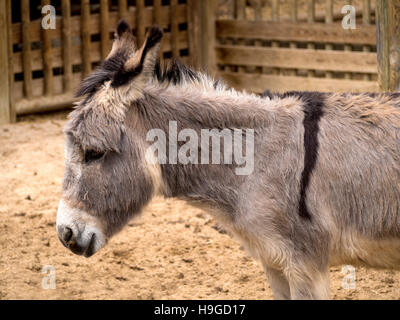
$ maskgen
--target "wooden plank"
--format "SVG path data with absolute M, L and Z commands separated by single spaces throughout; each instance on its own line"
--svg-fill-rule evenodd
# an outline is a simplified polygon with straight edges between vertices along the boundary
M 89 26 L 89 31 L 91 35 L 96 34 L 100 34 L 100 14 L 96 13 L 90 15 Z M 29 35 L 32 42 L 40 41 L 40 31 L 41 27 L 40 20 L 30 22 Z M 71 37 L 79 37 L 81 33 L 81 27 L 80 22 L 81 18 L 79 15 L 71 16 Z M 158 23 L 160 27 L 167 28 L 170 20 L 170 6 L 163 6 L 160 10 L 160 22 Z M 179 4 L 177 8 L 175 19 L 176 19 L 178 23 L 182 23 L 187 22 L 187 4 Z M 13 40 L 13 44 L 18 44 L 22 42 L 21 23 L 14 23 L 12 27 Z M 143 19 L 145 27 L 150 27 L 153 23 L 153 7 L 146 7 L 143 13 Z M 118 12 L 109 12 L 109 31 L 113 33 L 119 20 L 118 16 Z M 61 28 L 57 28 L 54 30 L 49 30 L 50 38 L 53 39 L 61 39 Z M 132 27 L 136 25 L 136 14 L 131 14 L 126 17 L 126 19 Z M 57 25 L 61 25 L 61 17 L 56 17 Z
M 53 95 L 53 79 L 52 56 L 52 48 L 51 41 L 49 35 L 48 29 L 41 28 L 42 40 L 42 57 L 43 61 L 44 87 L 44 95 L 49 96 Z M 42 7 L 50 4 L 50 0 L 41 0 Z
M 159 25 L 161 20 L 161 14 L 162 4 L 162 0 L 153 0 L 153 23 Z
M 128 5 L 127 0 L 118 0 L 118 19 L 126 19 L 128 11 Z
M 161 16 L 162 4 L 162 0 L 153 0 L 153 24 L 160 26 L 160 22 L 162 18 Z M 163 54 L 160 54 L 160 63 L 162 64 L 164 63 L 164 59 Z M 165 38 L 161 43 L 161 53 L 165 44 Z
M 6 0 L 0 0 L 0 43 L 2 44 L 0 47 L 0 68 L 1 72 L 0 75 L 0 125 L 11 122 L 10 111 L 10 103 L 9 80 L 9 67 L 8 50 L 7 45 L 3 44 L 8 44 L 7 23 L 7 7 Z
M 215 24 L 216 14 L 216 2 L 213 0 L 205 0 L 204 15 L 205 22 L 204 27 L 204 41 L 203 45 L 206 45 L 207 57 L 206 65 L 208 71 L 211 76 L 214 76 L 217 70 L 216 65 L 215 53 L 216 35 L 216 28 Z
M 291 4 L 290 20 L 291 22 L 296 23 L 298 20 L 298 1 L 296 0 L 291 0 L 290 6 Z M 296 42 L 290 42 L 289 44 L 290 48 L 295 49 L 297 49 L 297 45 Z M 297 74 L 297 70 L 296 69 L 289 71 L 289 75 L 295 76 Z
M 280 8 L 279 7 L 279 0 L 273 0 L 271 3 L 272 8 L 271 9 L 271 15 L 272 21 L 277 23 L 280 19 L 279 12 Z M 279 42 L 275 41 L 272 41 L 271 46 L 274 48 L 279 48 Z M 272 74 L 278 75 L 280 74 L 280 70 L 276 68 L 275 67 L 272 71 Z
M 64 94 L 50 97 L 37 97 L 30 100 L 25 99 L 18 101 L 16 106 L 18 115 L 25 115 L 37 113 L 54 111 L 72 107 L 74 102 L 78 101 L 78 99 L 74 97 L 71 93 Z
M 221 45 L 216 47 L 216 58 L 218 64 L 271 67 L 291 69 L 299 69 L 326 70 L 342 72 L 371 73 L 377 73 L 377 67 L 376 54 L 369 52 L 352 52 L 302 49 L 295 50 L 287 48 L 277 48 L 259 47 L 241 46 Z
M 376 92 L 379 88 L 378 83 L 371 81 L 364 81 L 337 79 L 315 78 L 306 77 L 286 76 L 282 76 L 258 74 L 246 74 L 238 73 L 220 72 L 219 76 L 227 82 L 231 86 L 239 90 L 245 90 L 250 92 L 261 93 L 267 89 L 276 92 L 281 92 L 294 90 L 299 91 L 311 91 L 334 92 Z
M 216 30 L 215 26 L 216 2 L 213 0 L 205 0 L 201 2 L 203 6 L 202 11 L 202 26 L 203 24 L 202 40 L 203 54 L 204 58 L 203 65 L 211 76 L 214 76 L 216 71 L 215 48 Z
M 244 0 L 235 0 L 235 18 L 239 20 L 245 20 L 246 18 L 246 11 L 245 13 L 246 5 L 246 1 Z
M 325 7 L 325 23 L 329 24 L 332 23 L 333 23 L 333 0 L 326 0 Z
M 387 1 L 389 0 L 377 1 L 377 41 L 379 72 L 378 76 L 379 80 L 380 88 L 385 91 L 398 91 L 400 88 L 400 59 L 397 58 L 400 57 L 400 24 L 398 23 L 400 16 L 400 0 Z
M 326 0 L 325 6 L 326 4 L 325 11 L 326 9 L 325 16 L 325 23 L 329 24 L 333 23 L 333 0 Z M 331 44 L 326 44 L 325 49 L 328 50 L 333 50 L 333 45 Z M 328 78 L 332 78 L 333 77 L 333 73 L 328 71 L 326 74 L 327 79 Z
M 310 0 L 308 1 L 307 12 L 307 20 L 309 24 L 311 24 L 315 23 L 315 0 Z M 313 77 L 315 76 L 315 72 L 312 70 L 308 70 L 307 72 L 307 76 L 309 77 Z M 307 48 L 311 50 L 316 48 L 314 43 L 308 43 L 307 46 Z
M 66 61 L 68 60 L 68 65 L 78 65 L 82 63 L 81 50 L 81 46 L 75 45 L 70 47 L 69 52 L 68 59 L 66 60 L 62 50 L 66 48 L 53 48 L 52 53 L 53 68 L 63 67 L 65 68 Z M 43 68 L 43 62 L 40 50 L 33 50 L 31 55 L 32 69 L 33 71 L 42 70 Z M 92 42 L 90 52 L 89 58 L 91 63 L 97 62 L 101 62 L 100 46 L 100 42 Z M 178 50 L 188 49 L 188 31 L 180 31 L 178 35 Z M 14 61 L 14 72 L 18 73 L 23 71 L 23 67 L 21 61 L 21 52 L 13 53 Z M 170 42 L 171 34 L 166 32 L 164 35 L 165 44 L 162 48 L 162 52 L 167 52 L 172 50 Z M 71 69 L 70 68 L 72 74 L 72 67 Z
M 65 93 L 70 92 L 72 88 L 72 70 L 71 47 L 72 47 L 71 42 L 71 15 L 70 0 L 62 0 L 62 57 L 61 61 L 63 68 L 63 88 Z M 58 67 L 58 63 L 55 63 L 55 66 Z M 53 55 L 57 54 L 53 50 Z
M 42 97 L 42 93 L 44 88 L 44 85 L 42 79 L 38 78 L 37 79 L 33 79 L 32 84 L 32 91 L 34 98 L 28 100 L 21 94 L 23 85 L 22 81 L 15 82 L 15 91 L 14 96 L 16 103 L 16 108 L 17 114 L 21 114 L 21 103 L 23 105 L 29 103 L 26 101 L 35 100 Z M 54 80 L 53 84 L 53 88 L 54 96 L 64 95 L 63 90 L 63 79 L 62 75 L 55 75 L 53 79 Z M 72 83 L 76 86 L 80 83 L 82 77 L 82 73 L 73 73 Z M 73 96 L 74 90 L 70 92 L 64 94 Z M 51 100 L 51 97 L 44 97 L 47 98 Z
M 377 48 L 378 70 L 378 80 L 380 87 L 381 91 L 389 91 L 391 86 L 390 81 L 390 71 L 389 52 L 390 42 L 389 44 L 388 23 L 388 9 L 387 4 L 388 0 L 382 0 L 382 2 L 378 1 L 376 10 L 377 42 Z
M 262 18 L 261 0 L 249 0 L 250 5 L 253 10 L 254 14 L 254 20 L 261 20 Z
M 202 52 L 201 47 L 202 43 L 201 42 L 201 5 L 199 1 L 193 0 L 187 0 L 188 10 L 187 8 L 188 20 L 188 40 L 189 54 L 190 60 L 189 64 L 197 68 L 201 68 L 202 59 L 201 52 Z
M 143 13 L 145 9 L 145 1 L 143 0 L 136 0 L 136 28 L 135 26 L 137 42 L 138 47 L 141 47 L 144 42 L 145 36 L 145 28 L 144 17 Z
M 344 51 L 348 51 L 348 52 L 352 51 L 352 45 L 348 43 L 347 42 L 344 46 Z M 345 73 L 345 79 L 351 79 L 352 77 L 351 73 Z M 348 0 L 348 5 L 352 5 L 352 0 Z
M 362 13 L 363 23 L 368 25 L 369 24 L 371 23 L 371 0 L 363 0 L 363 8 Z
M 298 1 L 296 0 L 291 0 L 290 7 L 291 5 L 290 18 L 292 22 L 297 22 L 298 20 Z
M 172 53 L 173 57 L 179 57 L 180 55 L 178 45 L 178 41 L 179 25 L 176 21 L 174 17 L 175 17 L 178 3 L 178 0 L 170 0 L 170 8 L 171 6 L 170 14 L 170 18 L 171 38 L 171 43 Z
M 110 41 L 110 35 L 109 28 L 110 30 L 109 21 L 109 1 L 107 0 L 100 0 L 100 13 L 101 19 L 100 19 L 101 41 L 101 59 L 104 60 L 107 56 L 111 48 Z
M 356 30 L 344 30 L 340 24 L 332 24 L 316 23 L 312 24 L 306 23 L 301 23 L 283 22 L 277 23 L 265 21 L 252 21 L 230 20 L 217 20 L 216 25 L 217 37 L 253 39 L 287 41 L 326 43 L 342 43 L 365 44 L 376 45 L 375 30 L 375 26 L 369 25 L 358 25 Z
M 363 20 L 363 24 L 368 25 L 371 23 L 371 1 L 369 0 L 363 0 L 363 16 L 362 14 Z M 371 51 L 371 47 L 366 45 L 363 46 L 363 51 L 365 52 L 369 52 Z M 364 80 L 371 80 L 371 79 L 370 75 L 365 75 L 363 76 Z
M 82 44 L 81 49 L 82 60 L 83 78 L 90 74 L 92 69 L 91 65 L 90 56 L 90 47 L 91 37 L 89 24 L 90 16 L 90 0 L 81 0 L 81 40 Z
M 239 20 L 246 20 L 246 0 L 235 0 L 235 17 L 236 21 Z M 234 38 L 233 43 L 236 43 L 240 45 L 244 45 L 245 43 L 243 39 L 235 39 Z M 244 72 L 246 70 L 242 67 L 238 67 L 238 71 L 240 72 Z
M 8 75 L 9 83 L 8 81 L 9 91 L 9 103 L 10 107 L 9 112 L 9 118 L 10 122 L 15 122 L 16 118 L 15 101 L 13 96 L 14 90 L 14 78 L 13 61 L 13 57 L 12 34 L 12 0 L 6 0 L 6 4 L 7 26 L 7 34 L 8 40 L 7 38 L 8 60 Z
M 22 58 L 23 62 L 24 84 L 23 91 L 28 100 L 32 98 L 32 81 L 31 58 L 31 44 L 30 31 L 29 33 L 30 27 L 30 11 L 29 0 L 21 0 L 21 13 L 22 25 L 21 23 L 22 31 Z
M 262 7 L 261 0 L 253 0 L 252 6 L 254 11 L 254 16 L 255 20 L 261 20 L 262 18 Z M 261 47 L 263 46 L 263 42 L 259 40 L 255 40 L 254 43 L 255 46 Z M 259 72 L 263 73 L 268 71 L 261 68 L 257 68 L 256 67 L 255 72 Z M 279 8 L 278 10 L 278 17 L 279 15 Z M 228 70 L 231 71 L 235 71 L 233 70 Z
M 280 5 L 279 0 L 272 0 L 272 8 L 271 13 L 272 11 L 272 21 L 277 22 L 280 20 L 280 14 L 279 16 L 280 9 Z

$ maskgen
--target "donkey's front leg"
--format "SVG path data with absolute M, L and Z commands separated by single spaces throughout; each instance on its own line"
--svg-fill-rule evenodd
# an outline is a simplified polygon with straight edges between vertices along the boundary
M 291 296 L 291 300 L 325 300 L 329 299 L 329 271 L 327 267 L 326 270 L 304 270 L 307 272 L 298 272 L 298 270 L 294 273 L 290 272 L 287 276 L 289 284 Z
M 279 300 L 289 300 L 291 297 L 289 284 L 285 276 L 281 271 L 264 266 L 265 271 L 267 276 L 268 282 L 271 289 L 273 291 L 274 299 Z

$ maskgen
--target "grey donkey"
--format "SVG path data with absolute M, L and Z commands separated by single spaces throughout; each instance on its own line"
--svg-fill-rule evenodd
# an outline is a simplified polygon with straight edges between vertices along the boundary
M 346 94 L 299 92 L 261 96 L 236 91 L 200 72 L 194 71 L 177 61 L 163 68 L 157 63 L 163 31 L 156 27 L 151 28 L 142 48 L 136 49 L 131 27 L 123 20 L 118 26 L 112 50 L 101 66 L 82 82 L 78 94 L 82 99 L 70 114 L 65 129 L 65 145 L 66 163 L 61 199 L 57 215 L 57 232 L 62 243 L 74 253 L 89 257 L 105 245 L 107 241 L 145 207 L 155 195 L 182 199 L 209 212 L 227 230 L 263 265 L 275 299 L 325 299 L 329 297 L 329 266 L 343 264 L 361 265 L 379 268 L 398 268 L 400 261 L 400 152 L 399 146 L 400 94 Z M 236 174 L 239 163 L 222 164 L 176 163 L 150 161 L 146 155 L 152 142 L 148 140 L 148 132 L 156 128 L 168 133 L 170 121 L 175 121 L 179 130 L 188 128 L 197 133 L 205 129 L 232 130 L 253 129 L 254 169 L 249 175 Z M 163 148 L 167 151 L 173 142 L 166 138 Z

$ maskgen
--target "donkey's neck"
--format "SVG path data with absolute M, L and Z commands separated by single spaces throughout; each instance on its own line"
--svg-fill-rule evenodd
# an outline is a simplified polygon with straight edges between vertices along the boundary
M 162 88 L 150 86 L 144 91 L 144 97 L 139 106 L 141 113 L 141 119 L 146 124 L 147 129 L 156 128 L 167 129 L 169 121 L 177 121 L 182 128 L 190 128 L 194 129 L 205 128 L 255 128 L 263 127 L 274 118 L 272 114 L 274 107 L 274 103 L 267 99 L 263 99 L 255 95 L 241 93 L 234 91 L 227 91 L 207 90 L 201 87 L 191 86 L 181 88 L 173 86 L 166 88 Z
M 167 136 L 165 150 L 169 150 L 170 142 L 168 138 L 171 121 L 176 123 L 178 132 L 184 129 L 194 130 L 200 137 L 200 131 L 205 129 L 230 130 L 236 129 L 251 130 L 257 135 L 257 131 L 269 125 L 274 119 L 274 104 L 268 99 L 263 99 L 253 95 L 247 95 L 235 92 L 198 89 L 180 88 L 176 87 L 166 88 L 148 87 L 142 99 L 136 103 L 134 108 L 137 119 L 137 124 L 143 128 L 145 134 L 153 129 L 161 129 Z M 240 192 L 240 187 L 245 180 L 246 176 L 236 174 L 234 165 L 224 164 L 186 164 L 176 163 L 167 163 L 161 165 L 161 170 L 165 197 L 177 197 L 201 204 L 209 204 L 230 213 L 236 206 Z

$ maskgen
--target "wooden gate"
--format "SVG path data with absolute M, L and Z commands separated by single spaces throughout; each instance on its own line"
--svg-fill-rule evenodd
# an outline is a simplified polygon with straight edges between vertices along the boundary
M 220 6 L 217 12 L 216 28 L 216 61 L 218 74 L 234 87 L 254 92 L 261 92 L 266 89 L 274 91 L 301 90 L 336 91 L 378 91 L 377 75 L 378 71 L 376 49 L 375 1 L 366 0 L 362 1 L 306 0 L 272 0 L 268 1 L 256 0 L 219 1 L 228 5 L 228 9 Z M 352 4 L 356 9 L 356 29 L 345 29 L 341 26 L 344 15 L 341 10 L 345 4 Z

